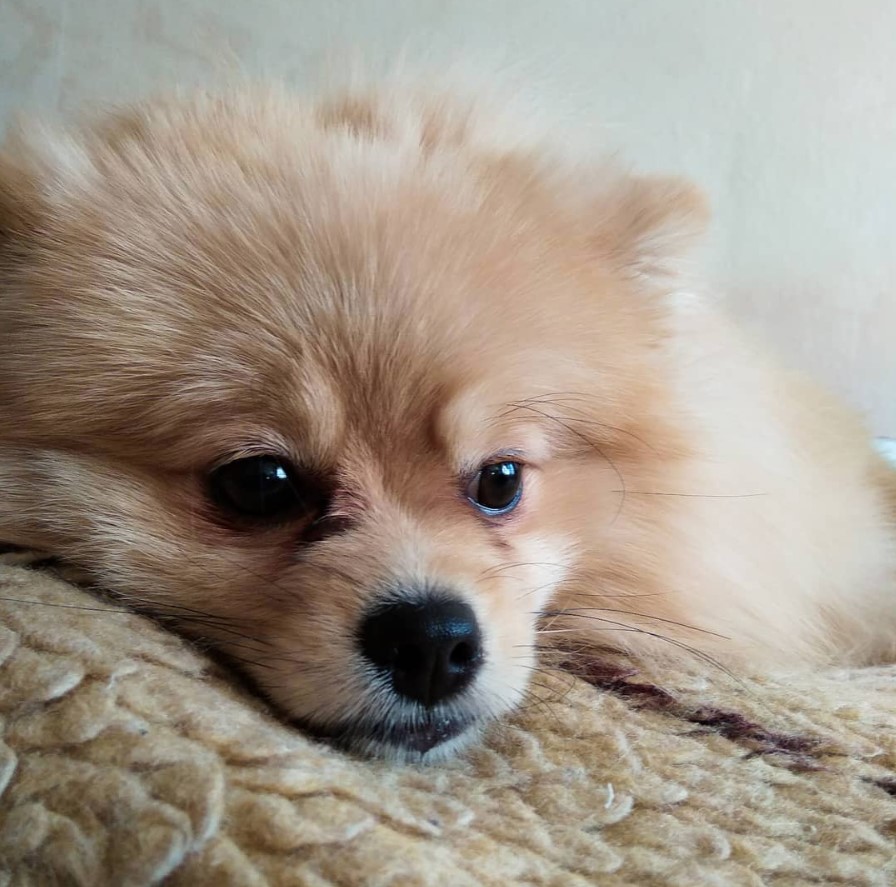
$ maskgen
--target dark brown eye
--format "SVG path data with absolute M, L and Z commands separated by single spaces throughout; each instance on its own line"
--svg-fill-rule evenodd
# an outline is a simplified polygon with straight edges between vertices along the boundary
M 322 496 L 319 486 L 311 483 L 289 462 L 277 456 L 261 455 L 235 460 L 214 470 L 209 477 L 209 493 L 219 507 L 236 516 L 255 520 L 270 521 L 284 520 L 318 513 L 322 505 Z
M 474 477 L 468 489 L 468 497 L 480 510 L 489 515 L 498 515 L 510 512 L 520 501 L 522 494 L 522 466 L 519 462 L 505 461 L 484 466 Z

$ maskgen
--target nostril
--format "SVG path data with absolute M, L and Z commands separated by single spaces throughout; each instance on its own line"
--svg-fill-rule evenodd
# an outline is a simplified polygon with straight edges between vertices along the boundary
M 451 652 L 449 657 L 449 661 L 453 666 L 462 667 L 467 666 L 475 662 L 479 655 L 478 645 L 474 646 L 471 642 L 462 642 L 457 644 Z

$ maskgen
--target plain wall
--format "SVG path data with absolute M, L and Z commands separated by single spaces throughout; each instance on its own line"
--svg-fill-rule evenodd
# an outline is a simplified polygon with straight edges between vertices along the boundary
M 725 292 L 734 313 L 758 328 L 792 365 L 813 371 L 865 412 L 876 433 L 896 435 L 896 3 L 891 0 L 616 0 L 525 2 L 502 0 L 363 0 L 356 2 L 285 0 L 0 0 L 0 127 L 14 111 L 69 112 L 85 102 L 127 99 L 174 83 L 212 83 L 235 70 L 253 76 L 275 76 L 301 85 L 314 78 L 332 52 L 357 48 L 373 59 L 389 59 L 408 46 L 412 55 L 426 48 L 433 63 L 465 56 L 492 64 L 497 55 L 513 71 L 538 79 L 543 96 L 598 124 L 599 140 L 641 169 L 685 173 L 703 184 L 715 208 L 715 225 L 706 250 L 711 281 Z

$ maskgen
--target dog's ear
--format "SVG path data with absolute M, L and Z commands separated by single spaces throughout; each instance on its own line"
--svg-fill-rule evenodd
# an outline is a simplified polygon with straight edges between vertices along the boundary
M 597 244 L 603 258 L 621 272 L 631 276 L 667 284 L 678 277 L 694 246 L 706 229 L 709 218 L 708 204 L 701 192 L 690 182 L 679 178 L 625 176 L 618 180 L 599 200 L 597 235 Z

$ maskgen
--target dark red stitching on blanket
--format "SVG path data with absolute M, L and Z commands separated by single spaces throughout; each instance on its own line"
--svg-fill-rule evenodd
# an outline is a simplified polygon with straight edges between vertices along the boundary
M 596 660 L 585 662 L 578 658 L 562 663 L 562 667 L 576 674 L 594 686 L 627 700 L 636 708 L 666 713 L 697 726 L 696 734 L 716 733 L 749 750 L 748 758 L 754 755 L 770 756 L 789 769 L 796 771 L 817 771 L 825 768 L 813 756 L 829 745 L 822 738 L 787 733 L 768 729 L 738 713 L 710 706 L 694 706 L 686 704 L 666 690 L 651 683 L 631 681 L 639 673 L 634 667 L 624 668 Z

